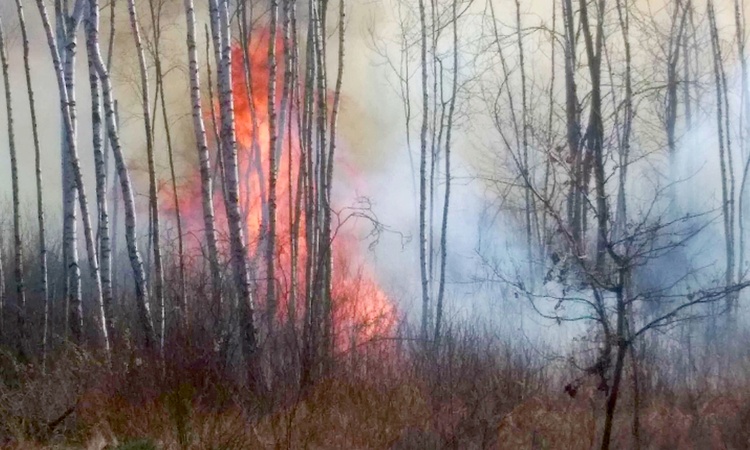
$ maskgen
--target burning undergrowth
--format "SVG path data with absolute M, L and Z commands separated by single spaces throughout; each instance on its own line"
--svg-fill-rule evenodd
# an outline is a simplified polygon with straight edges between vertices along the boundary
M 277 319 L 301 324 L 309 301 L 310 283 L 317 267 L 308 260 L 311 239 L 317 239 L 308 231 L 306 210 L 310 196 L 319 194 L 304 181 L 305 164 L 314 169 L 301 142 L 299 101 L 300 91 L 295 87 L 290 90 L 288 106 L 282 115 L 281 91 L 284 84 L 284 57 L 279 39 L 276 104 L 278 139 L 275 156 L 277 165 L 274 263 L 276 269 L 272 280 L 266 273 L 266 256 L 271 218 L 269 199 L 270 154 L 268 33 L 255 32 L 248 45 L 248 58 L 244 59 L 242 46 L 236 45 L 232 51 L 233 94 L 236 129 L 240 205 L 245 225 L 247 248 L 257 305 L 263 311 L 269 282 L 273 282 L 277 298 Z M 391 333 L 396 325 L 396 309 L 375 278 L 374 270 L 366 264 L 363 242 L 378 226 L 367 205 L 351 193 L 367 191 L 364 175 L 347 155 L 346 143 L 339 140 L 334 160 L 336 189 L 331 201 L 332 218 L 330 246 L 323 245 L 331 254 L 331 313 L 335 347 L 340 351 Z M 202 252 L 203 209 L 201 202 L 201 180 L 196 167 L 177 191 L 184 233 L 189 251 Z M 213 197 L 220 244 L 224 255 L 228 254 L 221 168 L 217 152 L 212 151 Z M 215 101 L 214 110 L 206 108 L 205 121 L 209 141 L 216 150 L 218 141 L 219 109 Z M 164 210 L 174 218 L 174 192 L 168 192 L 169 198 L 162 202 Z

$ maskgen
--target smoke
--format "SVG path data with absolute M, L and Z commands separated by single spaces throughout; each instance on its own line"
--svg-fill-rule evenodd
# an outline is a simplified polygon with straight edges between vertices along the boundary
M 339 206 L 356 205 L 363 196 L 369 199 L 375 217 L 384 227 L 375 246 L 369 233 L 361 232 L 361 243 L 381 285 L 411 319 L 417 318 L 421 307 L 418 228 L 418 140 L 419 82 L 416 43 L 411 41 L 407 56 L 411 59 L 406 83 L 411 92 L 411 139 L 407 138 L 398 62 L 404 50 L 398 38 L 402 21 L 415 8 L 410 2 L 356 0 L 348 5 L 345 79 L 340 124 L 340 152 L 335 193 Z M 507 284 L 499 280 L 495 268 L 506 278 L 523 277 L 529 262 L 519 221 L 503 203 L 495 186 L 479 177 L 507 162 L 488 111 L 486 86 L 499 85 L 497 58 L 481 56 L 480 50 L 489 52 L 487 43 L 476 39 L 486 22 L 481 1 L 470 8 L 461 31 L 461 94 L 454 149 L 451 207 L 448 215 L 447 320 L 481 320 L 508 337 L 521 335 L 561 342 L 581 331 L 580 325 L 557 325 L 538 318 L 526 299 L 516 298 Z M 197 164 L 191 130 L 182 3 L 165 2 L 161 48 L 167 73 L 166 94 L 180 183 L 185 183 Z M 682 213 L 716 212 L 721 198 L 715 121 L 707 112 L 680 138 L 676 187 Z M 37 101 L 47 196 L 45 207 L 53 217 L 60 208 L 60 129 L 57 90 L 48 50 L 36 9 L 28 3 L 26 16 L 30 32 L 32 75 Z M 145 152 L 136 60 L 124 2 L 118 2 L 113 67 L 115 94 L 120 103 L 123 148 L 135 176 L 137 193 L 146 193 Z M 23 200 L 30 204 L 35 201 L 33 149 L 19 35 L 13 2 L 4 2 L 0 9 L 9 39 L 13 99 L 20 170 Z M 636 145 L 628 190 L 633 217 L 648 208 L 654 190 L 665 187 L 663 139 L 657 127 L 644 127 Z M 684 267 L 709 267 L 709 278 L 721 272 L 723 229 L 716 214 L 706 216 L 713 221 L 676 256 L 653 262 L 646 272 L 656 275 L 645 284 L 677 278 Z M 92 199 L 94 186 L 86 57 L 81 34 L 77 67 L 80 155 Z M 538 98 L 557 68 L 550 66 L 546 34 L 529 34 L 527 46 L 530 83 Z M 527 26 L 552 26 L 549 1 L 523 2 L 522 19 Z M 167 153 L 161 113 L 156 110 L 157 165 L 162 181 L 167 180 Z M 637 111 L 644 121 L 658 123 L 659 98 L 647 98 Z M 10 165 L 0 163 L 0 193 L 10 193 Z M 655 20 L 669 18 L 662 7 L 651 2 L 635 2 L 639 10 L 653 9 Z M 515 17 L 514 5 L 494 1 L 498 18 Z M 145 36 L 150 37 L 152 26 L 145 1 L 139 8 Z M 656 68 L 639 75 L 639 83 L 659 82 L 664 76 Z M 203 68 L 202 79 L 206 84 L 205 40 L 201 34 L 198 45 Z M 108 11 L 102 11 L 102 47 L 107 48 Z M 650 60 L 650 49 L 637 48 L 635 58 L 643 66 Z M 328 51 L 331 67 L 335 67 L 336 43 L 332 40 Z M 731 11 L 719 11 L 722 23 L 731 24 Z M 361 179 L 346 178 L 348 166 L 355 167 Z M 444 179 L 436 189 L 436 199 L 443 199 Z M 5 123 L 4 98 L 0 100 L 0 123 Z M 199 29 L 205 24 L 206 10 L 199 11 Z M 738 71 L 732 72 L 733 87 L 740 85 Z M 6 133 L 0 133 L 0 147 L 7 147 Z M 736 179 L 741 180 L 741 164 L 735 164 Z M 139 195 L 138 201 L 145 214 L 145 198 Z M 433 213 L 437 224 L 443 212 L 438 209 Z M 510 48 L 506 57 L 514 60 L 516 51 Z M 563 94 L 560 79 L 555 96 Z M 546 155 L 548 149 L 538 148 L 537 155 Z M 534 97 L 535 105 L 544 101 Z M 738 152 L 735 161 L 743 161 Z

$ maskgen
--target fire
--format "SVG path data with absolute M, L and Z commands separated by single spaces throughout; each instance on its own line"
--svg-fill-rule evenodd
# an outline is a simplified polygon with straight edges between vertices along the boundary
M 250 79 L 246 78 L 241 48 L 237 45 L 233 50 L 233 84 L 240 185 L 240 202 L 246 225 L 246 234 L 253 277 L 257 281 L 256 297 L 259 304 L 264 303 L 266 286 L 264 238 L 268 235 L 264 229 L 268 221 L 268 179 L 270 160 L 269 127 L 267 33 L 256 33 L 250 44 Z M 333 266 L 332 285 L 332 310 L 336 347 L 340 350 L 391 333 L 396 321 L 396 311 L 391 301 L 376 282 L 372 270 L 366 266 L 356 235 L 356 226 L 347 225 L 338 230 L 332 245 Z M 278 134 L 283 141 L 282 149 L 277 160 L 276 268 L 275 278 L 279 316 L 285 318 L 292 285 L 292 237 L 297 237 L 296 289 L 297 317 L 303 317 L 305 274 L 304 266 L 307 250 L 305 235 L 304 213 L 295 221 L 301 155 L 296 106 L 291 111 L 287 111 L 285 124 L 277 122 Z M 202 208 L 200 200 L 200 179 L 196 172 L 180 193 L 184 220 L 201 228 Z M 346 161 L 345 148 L 339 142 L 336 163 L 339 177 L 348 184 L 361 187 L 363 182 L 356 169 Z M 276 111 L 280 111 L 284 72 L 281 40 L 279 43 Z M 218 226 L 222 229 L 225 222 L 219 177 L 215 177 L 215 204 Z M 206 116 L 207 129 L 212 130 L 209 112 Z M 349 205 L 332 205 L 334 209 Z M 167 208 L 173 202 L 163 202 Z

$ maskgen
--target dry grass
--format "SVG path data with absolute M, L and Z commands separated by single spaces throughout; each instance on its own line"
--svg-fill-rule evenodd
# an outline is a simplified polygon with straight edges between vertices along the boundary
M 517 350 L 485 347 L 466 341 L 447 345 L 444 353 L 426 362 L 415 353 L 400 357 L 393 351 L 388 362 L 363 358 L 355 366 L 345 364 L 305 391 L 282 385 L 266 410 L 247 399 L 243 392 L 204 351 L 183 349 L 161 366 L 146 358 L 127 357 L 114 361 L 112 370 L 97 362 L 95 357 L 69 349 L 53 362 L 45 375 L 32 366 L 14 367 L 6 360 L 1 368 L 6 383 L 0 386 L 0 447 L 12 449 L 60 448 L 113 449 L 400 449 L 595 449 L 601 428 L 603 397 L 590 382 L 582 386 L 574 399 L 563 393 L 558 377 Z M 733 385 L 723 390 L 716 387 L 702 389 L 699 395 L 690 392 L 650 393 L 640 408 L 641 440 L 643 449 L 750 449 L 750 386 Z M 632 432 L 633 402 L 627 386 L 616 418 L 613 448 L 633 448 Z M 76 410 L 53 427 L 48 425 L 74 404 Z

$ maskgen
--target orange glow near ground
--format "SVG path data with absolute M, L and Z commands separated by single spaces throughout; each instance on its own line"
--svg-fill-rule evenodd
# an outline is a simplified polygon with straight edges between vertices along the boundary
M 233 51 L 233 82 L 241 208 L 247 223 L 246 238 L 253 277 L 256 281 L 256 302 L 261 305 L 265 300 L 265 251 L 262 247 L 264 216 L 268 214 L 266 202 L 268 189 L 269 151 L 267 33 L 256 33 L 250 44 L 252 82 L 248 93 L 243 66 L 242 49 L 237 45 Z M 336 233 L 332 248 L 333 260 L 332 295 L 336 346 L 340 351 L 377 337 L 391 334 L 396 323 L 396 311 L 388 296 L 380 289 L 370 268 L 365 265 L 356 224 L 347 224 Z M 296 107 L 288 114 L 283 133 L 283 148 L 278 156 L 277 209 L 276 278 L 279 320 L 287 317 L 287 304 L 291 288 L 291 236 L 298 235 L 297 305 L 303 305 L 305 280 L 304 266 L 307 253 L 303 212 L 296 234 L 292 222 L 297 193 L 297 179 L 300 168 L 300 149 Z M 180 202 L 186 227 L 202 228 L 202 209 L 200 197 L 200 178 L 196 170 L 190 180 L 180 191 Z M 364 181 L 355 168 L 346 162 L 346 147 L 339 142 L 335 169 L 350 185 L 363 186 Z M 219 178 L 214 178 L 216 196 L 214 202 L 219 230 L 223 230 L 226 223 Z M 278 103 L 282 92 L 284 71 L 281 39 L 277 58 L 279 62 L 276 95 Z M 213 137 L 210 111 L 206 116 L 206 126 L 211 142 Z M 166 209 L 170 209 L 173 201 L 162 202 Z M 257 123 L 256 142 L 253 141 L 254 123 Z M 297 317 L 303 317 L 304 311 L 298 306 Z M 334 210 L 350 205 L 333 205 Z M 291 118 L 291 141 L 289 130 Z

